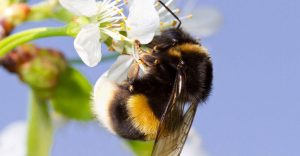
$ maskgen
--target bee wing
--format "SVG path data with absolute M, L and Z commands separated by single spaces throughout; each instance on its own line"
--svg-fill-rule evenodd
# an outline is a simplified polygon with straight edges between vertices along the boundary
M 162 117 L 158 132 L 154 146 L 152 156 L 176 156 L 180 155 L 191 127 L 197 109 L 198 103 L 191 103 L 186 111 L 184 111 L 184 101 L 179 101 L 177 100 L 181 93 L 182 79 L 181 73 L 176 78 L 173 89 L 167 108 Z

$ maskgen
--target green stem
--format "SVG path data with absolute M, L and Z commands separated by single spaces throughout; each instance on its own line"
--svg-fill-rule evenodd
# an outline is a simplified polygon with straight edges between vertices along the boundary
M 19 45 L 33 40 L 47 37 L 58 36 L 68 36 L 67 29 L 67 27 L 50 28 L 44 27 L 46 28 L 37 28 L 24 31 L 10 36 L 0 41 L 0 57 L 4 56 L 7 53 Z
M 26 21 L 36 21 L 43 20 L 51 18 L 59 20 L 63 22 L 69 23 L 73 18 L 74 15 L 67 11 L 67 10 L 60 6 L 58 0 L 49 0 L 47 1 L 43 1 L 38 3 L 31 6 L 31 10 L 29 15 Z
M 28 1 L 26 0 L 9 0 L 10 4 L 17 3 L 24 3 Z
M 53 131 L 51 119 L 48 112 L 48 109 L 46 101 L 41 99 L 33 92 L 31 96 L 31 103 L 29 113 L 28 131 L 27 146 L 27 155 L 30 156 L 48 156 L 51 149 L 52 143 Z

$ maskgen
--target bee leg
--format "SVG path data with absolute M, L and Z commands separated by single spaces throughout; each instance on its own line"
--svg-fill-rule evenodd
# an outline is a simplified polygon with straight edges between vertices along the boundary
M 157 65 L 158 63 L 158 59 L 152 55 L 150 54 L 148 54 L 144 53 L 140 55 L 141 61 L 146 65 L 151 67 Z
M 134 88 L 133 87 L 132 82 L 139 77 L 139 73 L 140 69 L 139 64 L 136 62 L 135 62 L 130 66 L 127 77 L 127 81 L 123 82 L 123 86 L 127 88 L 130 91 L 128 92 L 133 92 Z
M 137 62 L 142 65 L 150 67 L 156 65 L 158 62 L 157 58 L 152 55 L 153 54 L 153 50 L 151 51 L 146 51 L 141 48 L 141 45 L 139 41 L 136 41 L 135 44 L 135 51 L 139 52 L 138 53 L 139 60 Z
M 138 78 L 140 69 L 139 66 L 140 65 L 136 62 L 135 62 L 130 66 L 127 77 L 128 81 L 132 82 L 131 81 Z

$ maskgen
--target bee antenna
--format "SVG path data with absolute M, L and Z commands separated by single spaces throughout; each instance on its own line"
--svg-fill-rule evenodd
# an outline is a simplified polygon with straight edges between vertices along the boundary
M 160 0 L 159 1 L 159 2 L 167 11 L 171 13 L 174 18 L 176 18 L 176 19 L 179 23 L 177 27 L 178 30 L 181 26 L 182 22 L 181 21 L 175 13 L 167 6 Z

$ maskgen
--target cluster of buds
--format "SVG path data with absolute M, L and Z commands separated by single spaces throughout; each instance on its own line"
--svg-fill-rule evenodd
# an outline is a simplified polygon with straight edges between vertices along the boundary
M 1 65 L 10 72 L 16 73 L 23 82 L 27 84 L 33 89 L 43 94 L 50 91 L 57 86 L 58 81 L 61 74 L 67 68 L 67 64 L 65 59 L 63 55 L 59 51 L 52 49 L 43 48 L 39 48 L 34 45 L 27 44 L 19 47 L 15 49 L 4 57 L 0 59 L 0 65 Z
M 31 11 L 29 5 L 24 3 L 15 3 L 10 6 L 3 8 L 5 9 L 0 9 L 0 39 L 1 39 L 7 36 L 13 29 L 15 27 L 25 21 L 28 17 Z

